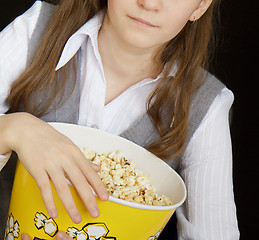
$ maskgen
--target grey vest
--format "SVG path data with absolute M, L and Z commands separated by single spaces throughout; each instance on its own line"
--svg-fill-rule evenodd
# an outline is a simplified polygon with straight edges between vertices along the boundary
M 191 109 L 188 124 L 188 132 L 186 145 L 187 145 L 195 131 L 204 117 L 214 99 L 225 86 L 212 75 L 208 73 L 206 80 L 202 86 L 196 91 L 193 97 Z M 154 127 L 147 113 L 146 113 L 137 120 L 130 128 L 120 135 L 144 147 L 146 147 L 159 138 L 159 134 Z M 80 93 L 79 87 L 80 83 L 80 71 L 78 71 L 75 88 L 72 94 L 66 103 L 60 108 L 42 117 L 43 120 L 47 121 L 72 123 L 77 124 L 78 116 Z M 37 24 L 30 41 L 30 49 L 28 53 L 28 62 L 30 62 L 38 45 L 39 40 L 45 29 L 47 23 L 55 10 L 56 7 L 50 4 L 43 2 L 42 8 L 39 17 Z M 73 81 L 74 80 L 71 76 L 71 81 L 65 93 L 65 99 L 71 90 Z M 79 59 L 79 63 L 80 65 L 80 49 L 77 54 Z M 80 69 L 79 65 L 78 69 Z
M 206 80 L 202 86 L 195 92 L 192 101 L 188 124 L 188 129 L 186 145 L 188 144 L 192 136 L 200 124 L 207 112 L 212 102 L 225 86 L 212 75 L 208 73 Z M 7 164 L 0 173 L 0 239 L 3 239 L 11 191 L 16 161 L 16 157 L 13 156 L 8 162 Z M 80 84 L 80 74 L 77 74 L 76 84 L 72 94 L 62 107 L 59 108 L 42 117 L 43 121 L 56 122 L 72 123 L 76 124 L 78 119 L 80 92 L 79 88 Z M 146 147 L 159 138 L 159 134 L 154 127 L 147 113 L 141 117 L 126 131 L 120 135 L 125 138 L 136 143 L 142 147 Z M 30 63 L 33 56 L 48 22 L 54 12 L 56 7 L 53 5 L 43 2 L 36 27 L 32 35 L 30 42 L 30 47 L 28 53 L 27 62 Z M 70 83 L 65 91 L 65 96 L 69 96 L 74 80 L 71 74 Z M 168 161 L 168 164 L 175 169 L 177 169 L 179 163 L 175 158 Z M 78 53 L 79 60 L 78 69 L 80 69 L 80 49 Z

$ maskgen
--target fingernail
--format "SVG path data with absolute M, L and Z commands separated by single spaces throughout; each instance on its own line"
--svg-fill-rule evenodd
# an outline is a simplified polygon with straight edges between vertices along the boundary
M 21 236 L 21 240 L 28 240 L 29 239 L 27 235 L 28 234 L 22 234 Z
M 105 201 L 109 199 L 109 194 L 107 192 L 103 192 L 101 195 L 101 200 Z
M 51 209 L 49 213 L 50 217 L 55 218 L 57 218 L 58 214 L 56 209 L 52 209 L 52 211 Z
M 74 223 L 78 224 L 79 223 L 82 221 L 82 218 L 80 214 L 78 213 L 79 214 L 75 214 L 72 219 Z
M 93 218 L 97 218 L 98 217 L 100 213 L 98 208 L 94 209 L 93 208 L 91 215 Z
M 66 234 L 63 232 L 58 232 L 57 235 L 57 240 L 62 240 L 66 239 Z

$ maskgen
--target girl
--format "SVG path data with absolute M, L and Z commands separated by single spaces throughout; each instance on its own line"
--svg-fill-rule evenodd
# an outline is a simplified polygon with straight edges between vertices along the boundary
M 182 175 L 188 190 L 188 196 L 184 205 L 177 210 L 178 239 L 239 239 L 233 195 L 231 147 L 228 122 L 228 112 L 233 100 L 232 92 L 206 71 L 208 67 L 208 55 L 211 49 L 212 19 L 219 0 L 62 0 L 54 1 L 58 6 L 38 1 L 25 13 L 4 29 L 0 36 L 0 79 L 1 83 L 0 106 L 0 142 L 1 168 L 6 164 L 12 150 L 16 152 L 24 166 L 35 179 L 41 192 L 42 197 L 50 216 L 56 218 L 57 214 L 50 187 L 49 177 L 52 181 L 71 219 L 76 223 L 81 222 L 81 217 L 71 196 L 64 175 L 68 175 L 92 217 L 98 217 L 99 211 L 90 187 L 91 185 L 102 200 L 107 200 L 108 196 L 104 186 L 97 175 L 98 167 L 87 162 L 78 148 L 69 140 L 49 126 L 45 121 L 60 121 L 95 127 L 127 138 L 145 147 L 164 160 Z M 3 177 L 0 182 L 3 187 L 10 182 Z M 9 161 L 3 172 L 8 169 Z

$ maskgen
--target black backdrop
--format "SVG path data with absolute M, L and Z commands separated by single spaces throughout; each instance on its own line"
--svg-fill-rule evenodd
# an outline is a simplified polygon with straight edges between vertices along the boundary
M 258 133 L 258 126 L 256 125 L 258 114 L 258 103 L 257 98 L 259 94 L 257 80 L 259 80 L 257 72 L 259 63 L 258 44 L 258 15 L 259 7 L 258 0 L 223 0 L 221 6 L 221 23 L 219 27 L 220 33 L 219 42 L 214 60 L 212 64 L 211 71 L 219 78 L 234 92 L 235 98 L 233 106 L 233 114 L 231 127 L 233 146 L 234 188 L 239 226 L 242 240 L 251 239 L 258 239 L 259 234 L 256 234 L 258 230 L 259 224 L 258 216 L 259 216 L 258 206 L 259 202 L 258 193 L 258 160 L 256 152 Z M 0 17 L 0 31 L 17 16 L 21 14 L 33 4 L 34 0 L 21 1 L 19 0 L 1 0 Z

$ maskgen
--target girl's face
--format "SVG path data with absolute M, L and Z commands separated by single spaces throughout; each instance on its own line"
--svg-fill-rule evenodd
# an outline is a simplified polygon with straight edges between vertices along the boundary
M 108 0 L 108 9 L 107 14 L 108 20 L 103 23 L 108 24 L 110 30 L 126 43 L 132 46 L 140 48 L 154 48 L 156 49 L 176 36 L 190 19 L 190 21 L 196 20 L 207 10 L 212 0 Z

